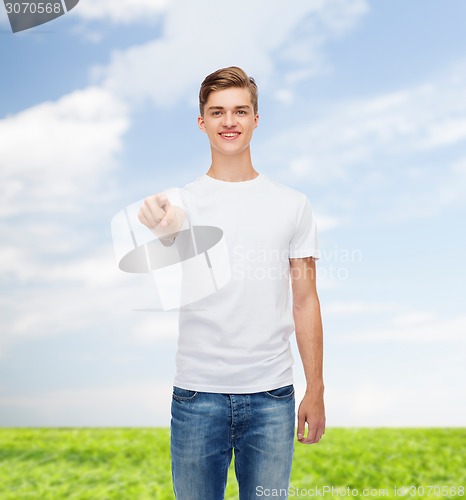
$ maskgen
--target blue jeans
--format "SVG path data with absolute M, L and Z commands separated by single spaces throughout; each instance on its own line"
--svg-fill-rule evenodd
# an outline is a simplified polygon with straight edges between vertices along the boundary
M 240 500 L 263 498 L 266 489 L 277 489 L 281 494 L 278 498 L 287 499 L 294 445 L 295 403 L 293 384 L 270 391 L 248 394 L 228 394 L 197 392 L 174 387 L 172 398 L 171 439 L 170 443 L 173 485 L 177 500 L 223 500 L 229 467 L 234 449 L 236 478 L 238 482 Z

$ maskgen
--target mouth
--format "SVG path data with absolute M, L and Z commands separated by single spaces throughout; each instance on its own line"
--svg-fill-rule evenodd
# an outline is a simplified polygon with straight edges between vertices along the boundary
M 219 134 L 223 139 L 228 140 L 233 140 L 240 136 L 240 132 L 220 132 Z

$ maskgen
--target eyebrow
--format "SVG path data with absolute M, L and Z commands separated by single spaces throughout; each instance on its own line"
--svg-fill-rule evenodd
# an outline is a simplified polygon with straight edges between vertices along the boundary
M 234 108 L 235 109 L 237 110 L 242 109 L 251 109 L 251 106 L 247 105 L 239 105 Z M 224 110 L 225 108 L 221 106 L 212 106 L 208 108 L 209 112 L 211 110 Z

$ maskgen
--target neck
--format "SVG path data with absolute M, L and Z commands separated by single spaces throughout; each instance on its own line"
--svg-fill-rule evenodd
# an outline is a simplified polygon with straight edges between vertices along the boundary
M 250 148 L 238 155 L 231 156 L 219 154 L 217 151 L 212 151 L 212 162 L 207 174 L 211 177 L 220 180 L 232 182 L 237 182 L 251 180 L 259 175 L 259 174 L 253 167 L 251 159 Z

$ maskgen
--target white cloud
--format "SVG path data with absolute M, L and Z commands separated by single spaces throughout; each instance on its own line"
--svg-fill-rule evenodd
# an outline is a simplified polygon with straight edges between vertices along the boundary
M 197 1 L 181 0 L 170 4 L 167 10 L 162 38 L 143 45 L 114 53 L 110 65 L 96 69 L 94 73 L 96 80 L 103 81 L 105 86 L 125 98 L 137 101 L 148 98 L 157 106 L 169 106 L 180 100 L 188 101 L 204 76 L 216 68 L 235 64 L 253 72 L 253 76 L 262 81 L 261 88 L 265 89 L 267 85 L 276 85 L 283 96 L 283 76 L 276 65 L 283 63 L 293 66 L 288 72 L 301 72 L 305 68 L 307 77 L 321 70 L 321 47 L 332 37 L 339 36 L 353 26 L 368 10 L 366 0 L 330 0 L 298 1 L 285 7 L 281 4 L 260 0 L 253 2 L 239 0 L 226 16 L 224 4 L 210 0 Z M 302 56 L 296 60 L 297 46 Z
M 133 337 L 134 343 L 140 345 L 149 345 L 158 344 L 163 340 L 169 340 L 176 341 L 178 337 L 178 320 L 177 315 L 164 313 L 162 316 L 158 314 L 157 318 L 151 318 L 151 317 L 140 320 L 137 324 Z
M 378 382 L 366 382 L 347 387 L 326 385 L 326 404 L 327 422 L 328 426 L 365 427 L 395 426 L 400 427 L 463 426 L 466 419 L 466 408 L 462 401 L 461 383 L 457 381 L 448 384 L 442 383 L 435 383 L 425 376 L 423 382 L 417 382 L 415 388 L 410 384 L 398 387 L 396 383 L 389 386 Z
M 361 332 L 344 334 L 338 338 L 338 341 L 343 343 L 390 342 L 415 343 L 456 342 L 454 341 L 466 342 L 466 316 L 462 315 L 457 317 L 445 320 L 429 320 L 424 314 L 421 321 L 417 312 L 414 317 L 410 315 L 402 317 L 400 322 L 400 317 L 395 318 L 395 326 L 385 327 L 381 326 L 371 328 Z
M 429 82 L 387 94 L 336 103 L 313 113 L 319 117 L 287 127 L 256 146 L 261 162 L 269 166 L 277 180 L 299 184 L 309 181 L 315 190 L 321 190 L 326 209 L 333 207 L 336 218 L 341 218 L 337 211 L 344 212 L 347 220 L 354 220 L 357 207 L 367 213 L 369 198 L 374 205 L 371 211 L 378 221 L 432 216 L 450 204 L 465 204 L 466 172 L 463 158 L 458 156 L 458 146 L 466 142 L 466 63 L 460 62 L 440 74 L 433 75 Z M 445 158 L 452 158 L 440 164 L 433 152 L 440 154 Z M 296 95 L 295 105 L 308 106 Z M 331 186 L 332 190 L 322 190 L 320 186 Z
M 447 169 L 443 177 L 437 185 L 434 194 L 433 199 L 440 207 L 454 203 L 464 203 L 465 199 L 466 185 L 466 157 L 463 157 L 453 163 L 450 168 Z
M 348 222 L 346 219 L 330 215 L 323 214 L 319 214 L 317 218 L 317 223 L 319 232 L 325 232 L 334 229 L 339 226 L 344 225 Z
M 368 350 L 361 346 L 344 354 L 344 358 L 338 357 L 343 351 L 335 347 L 333 343 L 327 347 L 324 363 L 325 403 L 328 426 L 362 427 L 399 426 L 463 426 L 466 419 L 466 408 L 462 394 L 464 390 L 465 376 L 462 352 L 455 344 L 450 344 L 440 352 L 433 351 L 431 356 L 419 355 L 418 345 L 407 346 L 402 355 L 399 351 L 378 347 Z M 294 381 L 297 405 L 301 401 L 306 389 L 306 383 L 303 371 L 298 360 L 294 369 Z M 300 359 L 294 335 L 291 342 L 293 355 L 296 360 Z M 378 360 L 375 364 L 373 356 Z
M 91 1 L 81 1 L 77 7 L 72 12 L 86 20 L 92 20 L 109 21 L 119 24 L 128 24 L 140 21 L 145 21 L 152 19 L 158 19 L 167 8 L 172 0 L 118 0 L 118 2 L 111 0 L 95 0 Z
M 116 156 L 121 151 L 123 135 L 129 126 L 128 110 L 123 103 L 102 88 L 90 87 L 64 96 L 55 102 L 46 102 L 0 120 L 0 217 L 0 228 L 5 242 L 0 249 L 0 275 L 5 285 L 14 284 L 10 292 L 2 297 L 2 333 L 0 349 L 4 356 L 12 345 L 31 337 L 44 337 L 91 326 L 93 321 L 102 320 L 102 314 L 109 306 L 102 299 L 102 289 L 108 289 L 114 300 L 118 292 L 112 293 L 110 287 L 122 282 L 122 276 L 117 272 L 111 247 L 103 245 L 97 234 L 101 217 L 98 211 L 92 212 L 112 196 L 112 183 L 108 180 L 116 165 Z
M 122 138 L 129 125 L 129 112 L 124 102 L 148 98 L 159 107 L 189 100 L 208 71 L 229 64 L 240 64 L 256 76 L 262 88 L 283 100 L 300 103 L 294 84 L 329 68 L 322 49 L 332 37 L 341 36 L 367 12 L 367 1 L 324 0 L 294 2 L 292 6 L 262 2 L 240 3 L 230 17 L 224 15 L 224 5 L 211 2 L 131 2 L 135 10 L 127 13 L 129 2 L 81 2 L 75 14 L 90 20 L 100 19 L 120 23 L 159 18 L 166 12 L 166 23 L 159 40 L 115 54 L 109 67 L 100 68 L 99 85 L 72 93 L 55 102 L 45 103 L 0 121 L 0 215 L 7 217 L 28 214 L 36 219 L 11 218 L 0 230 L 6 243 L 0 250 L 0 267 L 6 284 L 1 301 L 0 353 L 7 355 L 12 344 L 46 336 L 88 331 L 115 322 L 134 344 L 148 346 L 175 339 L 175 320 L 167 315 L 150 317 L 130 309 L 154 305 L 141 286 L 132 284 L 117 272 L 110 247 L 92 242 L 103 227 L 75 228 L 67 214 L 80 211 L 89 199 L 112 195 L 106 188 L 122 148 Z M 465 137 L 466 71 L 459 66 L 448 75 L 423 85 L 368 99 L 336 104 L 325 118 L 294 131 L 281 142 L 272 138 L 274 161 L 278 151 L 298 151 L 279 166 L 292 165 L 292 175 L 282 168 L 287 181 L 312 177 L 313 181 L 352 183 L 356 191 L 382 185 L 388 178 L 380 159 L 391 155 L 396 160 L 391 167 L 401 181 L 405 171 L 416 184 L 430 175 L 422 166 L 400 158 L 458 145 Z M 31 396 L 0 398 L 0 403 L 40 416 L 30 424 L 62 425 L 64 421 L 81 425 L 151 425 L 152 409 L 168 407 L 169 384 L 58 391 Z M 376 383 L 329 391 L 329 422 L 344 425 L 423 424 L 464 421 L 464 411 L 442 414 L 442 408 L 454 409 L 454 391 L 438 387 L 433 415 L 427 390 L 389 388 Z M 463 341 L 466 322 L 464 316 L 441 322 L 423 311 L 404 312 L 389 304 L 364 302 L 332 303 L 324 310 L 340 315 L 394 312 L 400 313 L 380 328 L 358 332 L 339 339 L 343 342 L 422 342 Z M 466 161 L 460 160 L 440 169 L 432 200 L 431 192 L 425 194 L 429 202 L 463 201 L 466 183 Z M 351 222 L 351 212 L 344 215 L 318 216 L 321 231 Z M 323 286 L 332 287 L 337 281 L 323 278 Z M 54 220 L 40 217 L 45 211 L 54 214 Z M 401 418 L 396 412 L 405 405 L 408 410 Z M 159 425 L 169 425 L 165 412 Z M 222 36 L 212 38 L 211 30 L 218 30 Z M 145 408 L 143 419 L 137 415 L 140 408 Z M 407 201 L 411 206 L 414 198 L 408 192 Z M 155 390 L 163 395 L 152 398 Z M 277 70 L 286 67 L 282 75 Z
M 322 309 L 326 314 L 333 315 L 355 315 L 360 314 L 364 315 L 369 314 L 375 314 L 383 312 L 391 312 L 400 309 L 400 306 L 394 303 L 384 303 L 370 302 L 354 301 L 352 302 L 336 302 L 325 304 L 323 304 Z
M 375 154 L 394 154 L 419 152 L 426 149 L 435 149 L 457 143 L 466 139 L 466 68 L 460 66 L 453 69 L 449 76 L 429 85 L 424 85 L 395 93 L 356 101 L 339 103 L 324 116 L 309 125 L 299 124 L 295 127 L 282 132 L 263 146 L 266 151 L 273 144 L 273 151 L 294 151 L 295 155 L 290 159 L 274 156 L 273 163 L 282 165 L 284 160 L 289 166 L 289 173 L 296 177 L 311 178 L 315 182 L 329 183 L 338 180 L 351 180 L 351 174 L 363 169 L 376 170 Z
M 86 287 L 69 285 L 66 288 L 62 286 L 42 290 L 41 294 L 25 289 L 11 293 L 10 297 L 3 297 L 1 301 L 3 308 L 9 311 L 9 315 L 2 318 L 2 330 L 5 332 L 1 339 L 2 343 L 9 341 L 22 341 L 33 338 L 40 338 L 92 329 L 98 325 L 105 323 L 105 318 L 120 316 L 124 316 L 125 297 L 122 292 L 112 288 L 90 289 Z
M 293 103 L 295 97 L 293 92 L 289 89 L 288 88 L 284 88 L 282 89 L 278 89 L 274 94 L 275 99 L 280 102 L 286 105 L 289 105 Z
M 416 325 L 425 324 L 434 320 L 436 316 L 430 311 L 414 311 L 407 313 L 394 317 L 392 321 L 393 325 L 400 326 L 411 326 Z
M 129 342 L 134 345 L 148 345 L 164 340 L 177 339 L 177 322 L 170 313 L 155 314 L 151 311 L 162 309 L 151 275 L 137 275 L 125 273 L 119 270 L 110 241 L 99 245 L 92 242 L 92 233 L 100 227 L 74 231 L 73 226 L 42 223 L 35 225 L 26 221 L 18 227 L 3 225 L 4 235 L 9 243 L 0 247 L 0 275 L 4 291 L 11 285 L 11 291 L 0 296 L 1 319 L 0 356 L 5 358 L 14 346 L 24 344 L 33 339 L 70 335 L 92 331 L 101 328 L 104 332 L 109 325 L 121 332 L 126 332 Z M 148 318 L 146 310 L 152 312 Z M 145 314 L 137 313 L 138 308 Z
M 18 284 L 28 284 L 32 282 L 53 282 L 56 286 L 59 282 L 90 287 L 122 283 L 123 273 L 117 271 L 117 266 L 113 256 L 113 251 L 111 247 L 99 248 L 92 249 L 90 255 L 75 255 L 71 248 L 67 247 L 67 252 L 58 252 L 47 238 L 40 238 L 34 239 L 34 232 L 31 228 L 28 239 L 35 242 L 33 249 L 29 246 L 21 246 L 5 245 L 0 248 L 0 276 L 13 280 Z M 63 236 L 65 239 L 67 233 L 63 232 Z
M 0 135 L 2 139 L 0 146 L 0 215 L 4 216 L 51 211 L 60 213 L 77 210 L 86 195 L 93 193 L 115 165 L 115 155 L 121 151 L 123 135 L 129 126 L 128 112 L 124 104 L 107 91 L 97 87 L 91 87 L 68 94 L 55 102 L 46 102 L 0 120 Z
M 171 381 L 162 381 L 155 382 L 141 381 L 137 383 L 131 383 L 108 386 L 79 388 L 68 388 L 64 390 L 54 390 L 38 392 L 32 395 L 8 395 L 6 390 L 0 392 L 0 407 L 8 410 L 8 422 L 5 416 L 0 417 L 0 424 L 4 426 L 115 426 L 141 426 L 148 427 L 169 425 L 172 388 Z
M 170 421 L 170 407 L 173 382 L 160 380 L 152 382 L 143 381 L 115 386 L 105 386 L 74 389 L 42 391 L 38 393 L 26 395 L 9 395 L 6 389 L 0 390 L 0 407 L 7 410 L 8 420 L 1 418 L 0 424 L 4 426 L 125 426 L 168 426 Z M 426 381 L 416 387 L 390 387 L 373 382 L 358 384 L 353 387 L 337 387 L 327 384 L 325 400 L 326 406 L 327 426 L 365 427 L 380 426 L 463 426 L 466 418 L 466 412 L 460 393 L 459 384 L 445 386 Z M 301 401 L 305 391 L 305 385 L 298 381 L 295 385 L 297 404 Z M 446 407 L 455 411 L 445 411 Z

